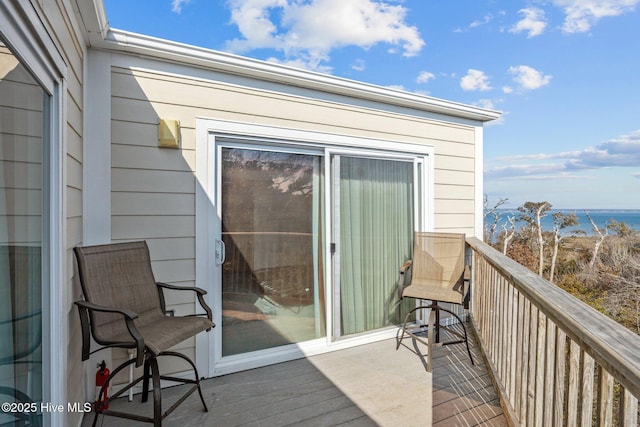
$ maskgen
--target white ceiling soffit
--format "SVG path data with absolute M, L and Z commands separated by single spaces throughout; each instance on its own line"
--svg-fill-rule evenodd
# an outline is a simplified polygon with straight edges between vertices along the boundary
M 102 41 L 91 44 L 97 48 L 128 52 L 197 66 L 218 71 L 305 88 L 430 112 L 483 122 L 497 119 L 501 116 L 501 112 L 481 108 L 370 84 L 268 62 L 162 39 L 115 29 L 109 29 Z

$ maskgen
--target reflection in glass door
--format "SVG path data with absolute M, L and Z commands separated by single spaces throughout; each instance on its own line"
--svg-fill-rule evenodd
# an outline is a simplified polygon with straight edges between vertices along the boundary
M 225 248 L 225 260 L 222 266 L 222 356 L 228 356 L 311 340 L 325 335 L 324 322 L 324 290 L 322 250 L 322 200 L 321 157 L 316 155 L 268 151 L 229 146 L 221 148 L 221 204 L 222 238 Z
M 12 52 L 0 40 L 0 402 L 11 401 L 25 403 L 42 401 L 42 260 L 43 234 L 43 170 L 45 102 L 48 98 L 44 91 Z M 14 420 L 11 413 L 0 413 L 0 425 L 26 422 Z

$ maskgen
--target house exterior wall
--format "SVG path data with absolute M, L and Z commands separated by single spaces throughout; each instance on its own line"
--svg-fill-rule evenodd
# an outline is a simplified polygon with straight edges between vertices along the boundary
M 145 239 L 149 242 L 154 271 L 158 280 L 190 286 L 202 284 L 195 284 L 195 181 L 196 147 L 196 118 L 200 117 L 390 141 L 432 146 L 435 152 L 434 195 L 426 195 L 434 204 L 434 230 L 476 234 L 476 142 L 478 125 L 459 120 L 445 121 L 422 116 L 417 112 L 400 113 L 382 104 L 358 105 L 304 96 L 282 85 L 238 79 L 218 73 L 112 52 L 111 81 L 111 207 L 112 211 L 111 236 L 113 241 Z M 181 146 L 179 150 L 157 147 L 157 124 L 160 118 L 179 120 L 181 125 Z M 178 314 L 194 312 L 193 296 L 185 295 L 181 299 L 169 298 L 169 304 Z M 194 356 L 194 340 L 181 344 L 181 349 Z M 122 354 L 114 359 L 115 364 L 126 355 Z

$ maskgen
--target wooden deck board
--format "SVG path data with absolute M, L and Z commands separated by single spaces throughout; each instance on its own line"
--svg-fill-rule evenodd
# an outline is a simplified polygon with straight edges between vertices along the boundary
M 240 426 L 287 426 L 291 425 L 360 427 L 371 426 L 502 426 L 507 425 L 485 368 L 474 342 L 473 353 L 476 366 L 470 364 L 464 345 L 441 347 L 434 350 L 433 373 L 425 371 L 425 361 L 414 351 L 425 352 L 423 347 L 403 346 L 396 352 L 394 339 L 224 376 L 203 381 L 203 393 L 209 407 L 209 413 L 203 413 L 197 394 L 192 395 L 172 414 L 166 419 L 163 425 L 181 427 L 211 425 L 223 427 Z M 131 404 L 122 398 L 113 405 L 151 415 L 150 401 L 142 406 L 137 395 Z M 110 417 L 99 417 L 99 425 L 110 427 L 149 425 Z M 166 409 L 183 387 L 175 387 L 163 390 L 163 404 Z M 91 425 L 92 413 L 84 419 L 83 426 Z

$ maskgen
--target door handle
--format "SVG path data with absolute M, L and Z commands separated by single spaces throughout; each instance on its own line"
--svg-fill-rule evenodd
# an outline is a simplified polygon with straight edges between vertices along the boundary
M 226 246 L 224 242 L 220 239 L 215 239 L 215 260 L 216 264 L 221 265 L 223 264 L 226 258 Z

